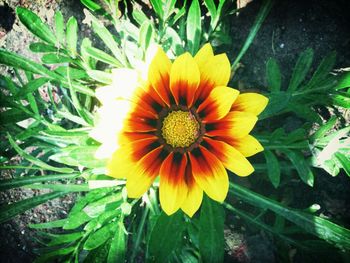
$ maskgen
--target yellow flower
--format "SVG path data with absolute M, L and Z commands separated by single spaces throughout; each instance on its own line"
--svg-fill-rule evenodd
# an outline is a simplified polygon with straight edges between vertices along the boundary
M 230 64 L 226 54 L 214 55 L 210 44 L 205 44 L 194 58 L 188 52 L 180 56 L 172 63 L 163 50 L 159 48 L 149 66 L 148 80 L 143 81 L 137 76 L 126 70 L 115 76 L 119 86 L 105 87 L 96 92 L 104 107 L 113 109 L 105 122 L 105 131 L 114 134 L 114 142 L 107 135 L 103 145 L 116 145 L 108 162 L 107 173 L 116 178 L 127 178 L 126 186 L 129 198 L 139 198 L 147 191 L 157 176 L 160 176 L 159 192 L 161 207 L 169 215 L 181 209 L 191 217 L 200 207 L 204 191 L 209 197 L 219 202 L 223 202 L 227 195 L 229 184 L 226 168 L 239 176 L 247 176 L 255 170 L 246 158 L 264 150 L 259 142 L 249 134 L 257 121 L 257 117 L 267 105 L 268 99 L 261 95 L 254 93 L 239 94 L 238 90 L 227 87 L 230 76 Z M 130 100 L 130 110 L 121 114 L 117 108 L 123 93 L 127 93 Z M 132 83 L 132 89 L 127 83 Z M 127 71 L 131 75 L 126 77 Z

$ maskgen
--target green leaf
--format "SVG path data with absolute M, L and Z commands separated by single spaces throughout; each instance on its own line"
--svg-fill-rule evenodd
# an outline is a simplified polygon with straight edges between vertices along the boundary
M 314 73 L 311 79 L 306 86 L 306 88 L 311 89 L 317 87 L 318 84 L 327 77 L 330 72 L 333 68 L 335 64 L 336 60 L 336 53 L 337 52 L 333 51 L 323 59 Z
M 102 9 L 102 7 L 94 2 L 95 1 L 89 0 L 80 0 L 80 2 L 92 11 L 95 12 L 101 9 Z
M 225 218 L 224 211 L 222 205 L 212 200 L 208 197 L 204 195 L 200 216 L 199 243 L 199 251 L 203 262 L 213 263 L 218 262 L 223 262 L 224 256 L 224 249 L 225 245 L 224 238 L 224 222 Z
M 39 205 L 46 202 L 46 201 L 54 199 L 67 194 L 67 192 L 51 192 L 53 193 L 49 193 L 22 200 L 18 202 L 7 205 L 4 205 L 0 207 L 0 223 L 6 222 L 15 216 Z
M 164 16 L 163 6 L 162 5 L 162 1 L 160 0 L 150 0 L 151 3 L 153 7 L 155 12 L 158 16 L 160 20 L 163 20 Z
M 62 55 L 54 53 L 48 53 L 50 54 L 45 54 L 41 59 L 43 63 L 48 64 L 53 64 L 68 63 L 72 62 L 72 59 L 69 57 Z
M 279 163 L 276 157 L 271 151 L 267 150 L 265 150 L 264 153 L 266 161 L 267 167 L 268 176 L 271 182 L 276 189 L 279 186 L 281 173 Z
M 69 68 L 69 73 L 71 78 L 75 80 L 78 79 L 82 79 L 87 78 L 88 74 L 87 76 L 86 71 L 75 68 L 64 66 L 60 66 L 55 69 L 55 72 L 66 78 L 67 78 L 67 68 Z
M 152 40 L 153 36 L 153 31 L 154 31 L 151 23 L 147 21 L 143 23 L 140 29 L 139 42 L 140 47 L 146 52 Z
M 266 65 L 267 79 L 268 83 L 268 87 L 271 92 L 279 92 L 281 87 L 281 74 L 279 66 L 277 62 L 274 58 L 270 58 L 267 63 Z
M 118 226 L 112 239 L 108 254 L 107 261 L 107 263 L 123 263 L 125 262 L 126 244 L 126 238 L 125 229 L 122 220 L 118 222 Z
M 283 217 L 297 225 L 303 229 L 307 232 L 312 234 L 334 245 L 339 248 L 343 249 L 348 250 L 350 249 L 350 230 L 346 229 L 323 218 L 294 209 L 290 208 L 279 203 L 236 184 L 230 183 L 230 191 L 232 195 L 237 197 L 243 201 L 262 209 L 268 209 Z
M 150 238 L 148 245 L 149 258 L 148 261 L 151 262 L 167 262 L 168 257 L 177 247 L 182 238 L 183 232 L 185 225 L 183 219 L 183 215 L 181 211 L 179 211 L 172 215 L 169 216 L 162 212 L 157 221 L 151 233 Z
M 49 79 L 47 78 L 38 78 L 28 82 L 27 84 L 23 86 L 15 96 L 16 101 L 17 100 L 22 99 L 28 94 L 30 94 L 37 90 L 40 87 L 49 81 Z
M 269 12 L 271 9 L 273 4 L 273 0 L 267 0 L 263 2 L 263 3 L 256 18 L 247 38 L 236 59 L 234 61 L 231 67 L 232 69 L 236 69 L 238 64 L 243 56 L 246 52 L 253 41 L 260 28 Z
M 95 232 L 90 235 L 89 236 L 84 245 L 84 249 L 87 250 L 92 250 L 102 245 L 103 244 L 110 238 L 115 234 L 116 229 L 118 226 L 118 222 L 113 222 L 101 228 Z
M 314 142 L 319 139 L 325 136 L 327 132 L 329 132 L 334 126 L 337 120 L 337 118 L 338 117 L 334 116 L 330 118 L 326 123 L 321 125 L 319 129 L 310 137 L 310 141 L 313 142 Z
M 302 181 L 310 186 L 313 186 L 314 180 L 314 176 L 311 170 L 302 153 L 300 152 L 294 151 L 287 149 L 282 149 L 281 151 L 287 156 L 295 167 Z
M 300 54 L 300 55 L 293 71 L 291 79 L 288 88 L 288 92 L 292 92 L 296 91 L 299 86 L 305 78 L 310 69 L 313 60 L 313 56 L 314 52 L 311 48 L 308 48 Z
M 74 171 L 73 169 L 69 168 L 62 168 L 54 167 L 34 157 L 27 153 L 18 146 L 9 134 L 9 141 L 11 145 L 18 154 L 29 161 L 37 166 L 38 166 L 45 170 L 49 170 L 58 172 L 63 173 L 73 173 Z
M 88 55 L 95 59 L 114 66 L 118 67 L 122 67 L 122 65 L 118 60 L 99 49 L 95 48 L 91 46 L 86 46 L 85 50 Z
M 51 246 L 52 246 L 64 244 L 69 243 L 75 241 L 79 239 L 83 236 L 84 232 L 83 231 L 81 232 L 77 232 L 66 234 L 51 234 L 52 238 L 52 240 L 46 245 Z
M 188 49 L 193 56 L 195 55 L 199 48 L 201 37 L 201 13 L 200 6 L 198 0 L 193 0 L 189 9 L 187 19 L 187 25 L 186 29 L 187 37 L 187 44 Z
M 52 260 L 55 258 L 59 258 L 58 257 L 62 258 L 65 256 L 70 254 L 75 251 L 76 247 L 74 246 L 70 247 L 57 249 L 51 252 L 47 253 L 44 254 L 37 258 L 34 262 L 37 263 L 56 262 Z
M 78 28 L 77 20 L 73 17 L 70 17 L 67 23 L 67 33 L 66 31 L 67 36 L 66 37 L 67 47 L 71 54 L 73 58 L 75 58 L 77 53 Z
M 65 30 L 64 19 L 62 14 L 61 11 L 57 10 L 55 12 L 55 30 L 57 38 L 60 43 L 64 45 L 65 41 Z
M 29 45 L 29 49 L 33 52 L 40 53 L 45 53 L 56 52 L 59 50 L 53 45 L 48 44 L 41 42 L 35 42 L 37 43 L 32 43 Z
M 141 10 L 133 10 L 132 15 L 132 16 L 138 24 L 139 25 L 141 26 L 144 22 L 149 21 L 150 23 L 150 21 L 143 11 Z
M 31 224 L 27 225 L 31 228 L 36 229 L 46 229 L 55 228 L 59 228 L 63 227 L 67 220 L 68 219 L 59 219 L 61 220 L 50 221 L 50 222 L 34 224 Z
M 93 79 L 99 82 L 110 85 L 113 81 L 113 77 L 112 74 L 98 70 L 87 70 L 87 74 Z
M 69 165 L 76 166 L 83 166 L 89 168 L 104 167 L 106 164 L 106 160 L 102 160 L 98 159 L 95 158 L 95 154 L 99 146 L 68 146 L 66 147 L 61 149 L 59 153 L 50 156 L 50 159 L 57 162 L 62 163 Z
M 166 29 L 166 35 L 168 38 L 168 40 L 170 43 L 171 48 L 175 55 L 179 55 L 185 52 L 183 46 L 182 41 L 177 32 L 172 28 L 168 26 Z
M 42 21 L 38 16 L 31 11 L 27 9 L 21 7 L 17 7 L 16 9 L 16 13 L 19 19 L 26 27 L 29 31 L 44 41 L 51 44 L 56 44 L 56 38 L 55 36 L 48 26 L 44 23 Z
M 345 73 L 341 76 L 339 81 L 336 87 L 337 91 L 339 89 L 349 88 L 350 86 L 350 72 L 347 72 Z
M 271 117 L 280 113 L 285 109 L 286 109 L 290 102 L 291 97 L 290 93 L 285 92 L 283 91 L 279 91 L 281 92 L 276 92 L 268 94 L 269 102 L 266 108 L 259 117 L 260 120 L 270 117 Z
M 335 155 L 337 159 L 340 163 L 346 174 L 350 177 L 350 159 L 343 154 L 342 154 L 338 152 L 336 153 L 335 154 Z
M 23 110 L 15 108 L 14 108 L 1 112 L 0 113 L 0 122 L 6 124 L 16 123 L 34 116 L 31 114 L 30 114 L 23 112 Z M 28 106 L 27 107 L 28 109 Z
M 342 93 L 338 94 L 335 94 L 331 96 L 333 106 L 334 105 L 336 105 L 342 107 L 346 109 L 350 109 L 350 93 Z
M 97 18 L 90 14 L 92 19 L 92 26 L 93 30 L 101 39 L 104 43 L 111 51 L 115 57 L 120 63 L 124 65 L 122 62 L 124 62 L 124 58 L 118 46 L 118 43 L 114 40 L 113 36 L 108 30 Z
M 205 0 L 204 2 L 210 14 L 211 20 L 212 21 L 216 19 L 217 13 L 216 6 L 213 0 Z
M 52 174 L 54 175 L 38 176 L 28 176 L 11 179 L 8 179 L 0 180 L 0 191 L 2 191 L 27 185 L 40 182 L 45 182 L 58 180 L 67 179 L 71 179 L 75 178 L 80 175 L 78 174 Z

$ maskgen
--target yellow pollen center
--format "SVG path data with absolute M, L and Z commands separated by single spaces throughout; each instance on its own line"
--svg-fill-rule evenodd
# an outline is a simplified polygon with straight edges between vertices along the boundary
M 178 111 L 173 111 L 168 114 L 164 119 L 162 125 L 162 135 L 166 142 L 168 144 L 175 148 L 176 147 L 188 147 L 195 142 L 198 137 L 199 133 L 199 129 L 200 127 L 198 122 L 193 114 L 189 111 L 185 111 L 177 110 Z

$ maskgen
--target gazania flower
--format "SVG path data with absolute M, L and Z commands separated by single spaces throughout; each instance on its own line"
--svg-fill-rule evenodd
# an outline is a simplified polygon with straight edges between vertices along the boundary
M 267 106 L 267 97 L 254 93 L 239 94 L 238 90 L 228 87 L 231 72 L 229 60 L 225 54 L 214 55 L 211 45 L 206 44 L 193 58 L 188 52 L 178 57 L 172 62 L 160 47 L 149 65 L 148 79 L 140 82 L 130 97 L 130 109 L 123 117 L 123 121 L 118 130 L 118 147 L 109 159 L 107 170 L 109 175 L 118 178 L 126 178 L 126 186 L 129 198 L 139 198 L 147 191 L 156 178 L 160 176 L 159 191 L 161 207 L 169 215 L 181 209 L 191 217 L 200 207 L 204 191 L 209 197 L 219 202 L 223 202 L 228 192 L 229 182 L 226 168 L 239 176 L 247 176 L 255 170 L 246 158 L 264 150 L 259 142 L 249 134 L 257 121 L 257 116 Z M 129 88 L 126 82 L 123 86 L 103 87 L 97 95 L 107 105 L 114 105 L 114 111 L 109 115 L 108 123 L 116 122 L 118 115 L 118 103 L 122 102 L 115 98 Z M 117 80 L 125 79 L 125 75 L 115 76 Z

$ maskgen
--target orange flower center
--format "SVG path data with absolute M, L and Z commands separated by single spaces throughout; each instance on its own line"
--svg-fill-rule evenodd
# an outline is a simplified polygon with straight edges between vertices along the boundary
M 167 116 L 163 119 L 162 126 L 162 136 L 166 142 L 168 144 L 175 148 L 178 147 L 188 147 L 194 143 L 195 143 L 198 138 L 200 134 L 200 125 L 194 115 L 189 111 L 176 110 L 169 112 Z

